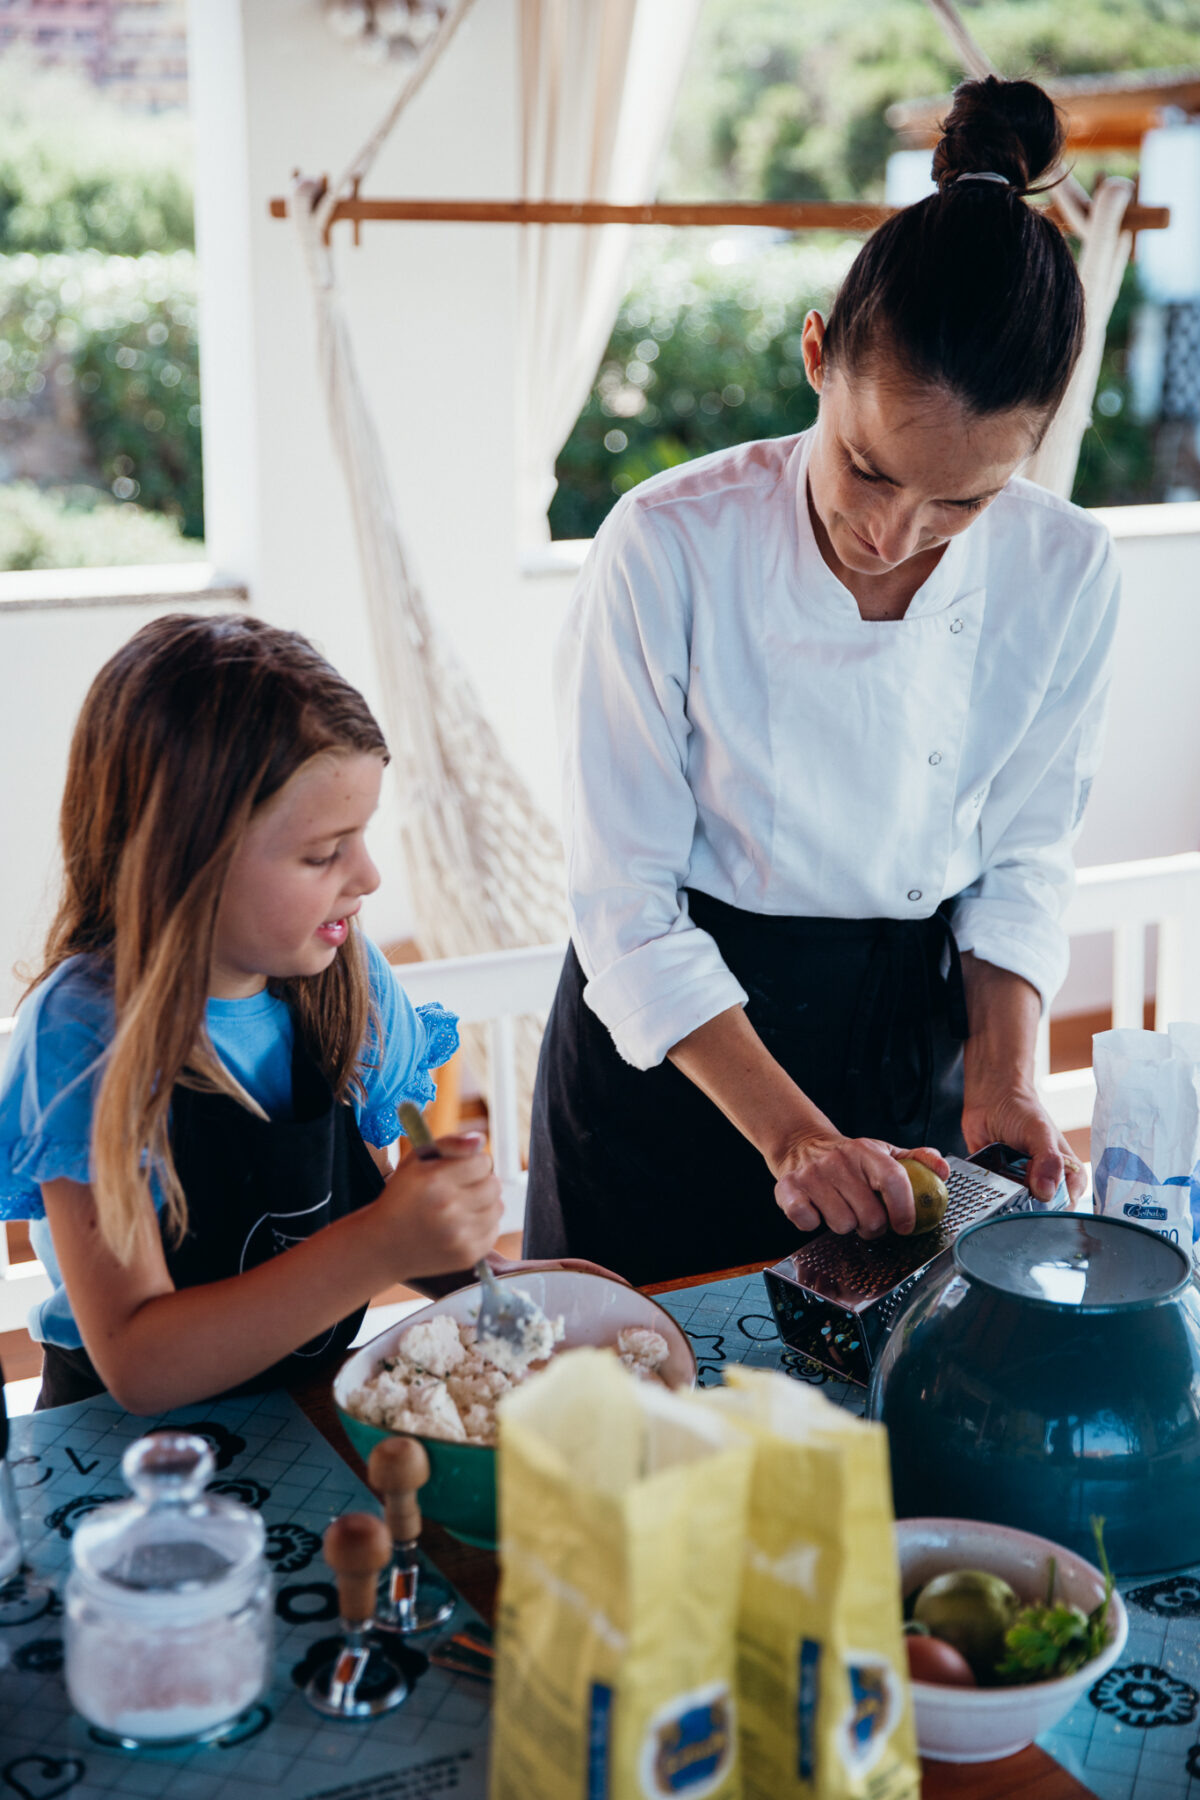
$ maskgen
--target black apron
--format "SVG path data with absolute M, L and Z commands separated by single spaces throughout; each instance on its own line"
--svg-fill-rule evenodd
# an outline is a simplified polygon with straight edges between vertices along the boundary
M 289 1120 L 260 1119 L 229 1097 L 176 1086 L 172 1093 L 170 1131 L 173 1160 L 187 1202 L 188 1230 L 179 1246 L 164 1245 L 168 1270 L 177 1289 L 198 1286 L 242 1273 L 313 1235 L 325 1225 L 373 1201 L 385 1183 L 362 1138 L 352 1107 L 335 1101 L 329 1083 L 295 1034 L 292 1060 L 293 1108 Z M 234 1391 L 244 1393 L 301 1380 L 340 1364 L 361 1323 L 365 1306 Z M 68 1404 L 106 1391 L 86 1352 L 46 1344 L 38 1408 Z
M 694 1084 L 668 1061 L 645 1072 L 628 1065 L 583 997 L 585 975 L 570 945 L 542 1046 L 534 1094 L 524 1252 L 529 1257 L 581 1256 L 599 1262 L 641 1285 L 782 1257 L 804 1240 L 774 1202 L 774 1179 L 761 1155 Z M 688 894 L 690 917 L 715 939 L 726 964 L 749 996 L 746 1013 L 768 1049 L 808 1096 L 848 1137 L 871 1136 L 905 1147 L 932 1144 L 947 1155 L 965 1152 L 961 1126 L 966 1009 L 959 956 L 946 912 L 921 921 L 853 920 L 772 916 L 745 912 L 692 889 Z

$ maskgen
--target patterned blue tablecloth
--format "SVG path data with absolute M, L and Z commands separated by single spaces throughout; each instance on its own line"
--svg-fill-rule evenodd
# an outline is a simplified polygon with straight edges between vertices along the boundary
M 1200 1568 L 1159 1578 L 1138 1577 L 1118 1584 L 1129 1613 L 1129 1636 L 1120 1662 L 1094 1685 L 1066 1718 L 1037 1742 L 1100 1800 L 1200 1800 Z M 736 1363 L 784 1371 L 795 1378 L 819 1385 L 831 1400 L 861 1414 L 865 1407 L 865 1390 L 837 1379 L 807 1358 L 785 1347 L 777 1333 L 761 1275 L 752 1275 L 656 1296 L 693 1339 L 703 1387 L 719 1384 L 723 1367 Z
M 479 1683 L 431 1666 L 402 1706 L 366 1727 L 324 1720 L 308 1707 L 300 1690 L 317 1649 L 336 1628 L 336 1595 L 321 1555 L 321 1532 L 347 1508 L 377 1508 L 374 1498 L 285 1393 L 270 1393 L 193 1406 L 151 1422 L 126 1414 L 107 1396 L 13 1420 L 9 1455 L 21 1508 L 25 1551 L 38 1587 L 31 1590 L 20 1575 L 0 1589 L 0 1800 L 281 1800 L 431 1800 L 453 1792 L 457 1800 L 485 1800 L 489 1691 Z M 214 1744 L 132 1752 L 106 1745 L 70 1707 L 63 1682 L 62 1591 L 76 1522 L 107 1500 L 127 1494 L 119 1463 L 127 1446 L 155 1424 L 168 1423 L 206 1435 L 217 1457 L 215 1488 L 261 1511 L 266 1527 L 266 1555 L 275 1580 L 275 1675 L 262 1700 Z M 445 1633 L 476 1616 L 461 1602 Z

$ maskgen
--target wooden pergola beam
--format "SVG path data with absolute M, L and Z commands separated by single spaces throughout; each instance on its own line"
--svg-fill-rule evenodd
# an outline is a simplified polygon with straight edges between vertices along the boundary
M 1136 153 L 1146 132 L 1161 124 L 1169 108 L 1187 115 L 1200 114 L 1200 72 L 1195 70 L 1139 72 L 1107 77 L 1077 77 L 1046 81 L 1045 88 L 1065 116 L 1067 128 L 1066 151 L 1072 155 L 1118 150 Z M 906 148 L 933 148 L 941 135 L 941 122 L 950 110 L 951 94 L 892 104 L 885 117 Z
M 793 232 L 834 229 L 849 233 L 870 233 L 896 210 L 892 207 L 851 202 L 758 203 L 752 204 L 659 202 L 640 205 L 619 205 L 596 202 L 369 199 L 357 195 L 337 202 L 326 223 L 326 240 L 335 223 L 352 222 L 357 244 L 363 222 L 481 223 L 595 226 L 602 225 L 729 226 L 770 227 Z M 1127 210 L 1125 224 L 1132 231 L 1166 228 L 1170 220 L 1169 208 L 1134 205 Z M 289 201 L 278 196 L 269 202 L 270 217 L 287 218 Z M 1048 213 L 1063 229 L 1066 225 L 1051 202 Z

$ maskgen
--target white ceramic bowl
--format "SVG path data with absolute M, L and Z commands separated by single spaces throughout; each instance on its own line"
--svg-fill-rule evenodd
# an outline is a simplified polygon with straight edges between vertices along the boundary
M 1114 1590 L 1109 1609 L 1110 1641 L 1102 1653 L 1069 1677 L 1003 1688 L 962 1688 L 912 1681 L 920 1753 L 929 1759 L 960 1763 L 986 1762 L 1015 1754 L 1060 1720 L 1083 1694 L 1119 1658 L 1128 1634 L 1128 1619 L 1120 1595 Z M 1005 1579 L 1025 1603 L 1044 1598 L 1049 1558 L 1057 1559 L 1056 1597 L 1090 1612 L 1103 1598 L 1104 1579 L 1099 1569 L 1073 1553 L 1038 1536 L 990 1523 L 951 1519 L 919 1518 L 896 1521 L 896 1536 L 903 1590 L 906 1596 L 940 1573 L 969 1568 L 995 1574 Z

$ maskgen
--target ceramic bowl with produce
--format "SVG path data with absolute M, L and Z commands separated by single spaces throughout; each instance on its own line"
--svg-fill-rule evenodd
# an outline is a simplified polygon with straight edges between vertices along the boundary
M 966 1763 L 991 1761 L 1014 1754 L 1058 1722 L 1119 1657 L 1129 1632 L 1125 1609 L 1108 1572 L 1044 1538 L 988 1523 L 940 1518 L 898 1520 L 896 1534 L 906 1625 L 908 1655 L 920 1752 L 933 1760 Z M 1105 1561 L 1101 1534 L 1096 1554 Z
M 378 1443 L 397 1433 L 418 1437 L 428 1453 L 432 1475 L 418 1497 L 422 1512 L 468 1543 L 491 1549 L 496 1537 L 495 1414 L 499 1399 L 520 1380 L 536 1378 L 539 1365 L 515 1376 L 489 1359 L 486 1345 L 475 1342 L 474 1322 L 480 1308 L 481 1288 L 473 1284 L 406 1316 L 350 1356 L 335 1378 L 333 1393 L 341 1423 L 364 1462 Z M 664 1307 L 616 1279 L 576 1271 L 552 1269 L 501 1275 L 498 1283 L 527 1295 L 552 1323 L 563 1322 L 557 1349 L 587 1346 L 612 1349 L 635 1375 L 676 1388 L 694 1386 L 697 1366 L 689 1338 Z

